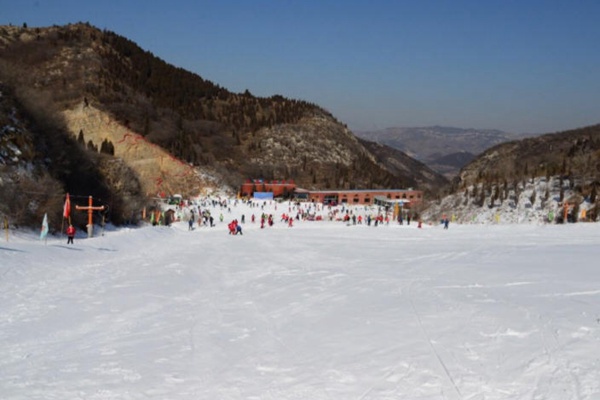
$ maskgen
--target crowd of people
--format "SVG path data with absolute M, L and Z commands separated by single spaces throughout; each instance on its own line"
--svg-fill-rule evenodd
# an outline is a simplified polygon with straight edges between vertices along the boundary
M 175 222 L 187 222 L 189 232 L 201 228 L 212 228 L 227 225 L 227 229 L 230 235 L 243 235 L 243 226 L 247 224 L 246 214 L 251 224 L 261 229 L 270 228 L 275 225 L 275 215 L 281 215 L 280 224 L 286 227 L 293 228 L 297 222 L 318 221 L 340 222 L 350 226 L 354 225 L 377 226 L 394 224 L 403 225 L 410 225 L 415 216 L 408 209 L 396 215 L 390 210 L 382 206 L 368 205 L 331 205 L 309 202 L 300 202 L 286 201 L 220 198 L 205 197 L 200 199 L 184 200 L 176 204 L 158 203 L 148 211 L 144 210 L 142 219 L 154 226 L 169 226 Z M 75 236 L 75 229 L 71 224 L 66 231 L 68 244 L 72 244 Z M 449 220 L 445 215 L 440 222 L 444 229 L 448 229 Z M 422 224 L 419 219 L 415 227 L 421 228 Z M 215 221 L 218 214 L 218 223 Z
M 380 226 L 394 223 L 400 225 L 410 225 L 414 218 L 409 209 L 394 216 L 393 210 L 382 206 L 366 205 L 326 205 L 309 202 L 301 202 L 285 201 L 219 198 L 206 198 L 184 201 L 174 207 L 176 221 L 187 221 L 189 231 L 199 228 L 218 226 L 214 216 L 218 216 L 219 226 L 227 225 L 229 234 L 236 235 L 242 235 L 242 228 L 247 222 L 246 214 L 250 224 L 256 224 L 262 229 L 273 227 L 275 223 L 275 215 L 281 215 L 279 222 L 290 228 L 294 227 L 296 222 L 311 221 L 323 221 L 340 222 L 352 225 Z M 421 221 L 417 220 L 416 227 L 421 228 Z M 448 223 L 441 222 L 447 230 Z

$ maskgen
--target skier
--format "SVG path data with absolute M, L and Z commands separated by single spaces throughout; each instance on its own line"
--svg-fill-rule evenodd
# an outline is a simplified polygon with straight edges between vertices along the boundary
M 229 234 L 231 235 L 235 235 L 236 233 L 236 221 L 234 220 L 228 224 Z
M 73 225 L 70 224 L 66 231 L 66 232 L 68 239 L 67 244 L 74 244 L 73 240 L 75 235 L 76 230 Z

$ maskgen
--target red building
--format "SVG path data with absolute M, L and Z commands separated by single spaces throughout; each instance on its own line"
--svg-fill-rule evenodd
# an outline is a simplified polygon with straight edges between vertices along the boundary
M 390 203 L 399 203 L 411 207 L 421 204 L 423 200 L 423 192 L 419 190 L 407 189 L 377 189 L 355 190 L 308 190 L 297 187 L 293 180 L 273 180 L 269 181 L 260 179 L 249 179 L 241 186 L 240 195 L 243 197 L 255 197 L 254 193 L 272 193 L 274 198 L 282 197 L 287 198 L 292 197 L 298 200 L 327 204 L 358 204 L 365 205 Z
M 253 197 L 255 192 L 272 192 L 274 197 L 288 197 L 292 195 L 296 189 L 296 185 L 293 180 L 271 180 L 271 181 L 260 179 L 247 179 L 245 183 L 241 185 L 240 195 L 243 197 Z
M 296 197 L 317 203 L 332 204 L 362 204 L 366 205 L 389 202 L 391 203 L 396 202 L 406 204 L 410 207 L 422 203 L 423 199 L 423 192 L 418 190 L 408 189 L 369 189 L 365 190 L 322 190 L 318 191 L 300 190 L 296 191 Z

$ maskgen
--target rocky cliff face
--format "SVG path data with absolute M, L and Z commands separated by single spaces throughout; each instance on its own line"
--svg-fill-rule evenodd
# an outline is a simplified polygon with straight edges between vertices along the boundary
M 438 218 L 443 214 L 455 214 L 458 221 L 465 222 L 495 222 L 499 221 L 520 222 L 548 222 L 546 218 L 550 213 L 560 221 L 564 220 L 563 213 L 566 207 L 572 222 L 581 219 L 596 221 L 600 212 L 600 198 L 597 194 L 600 187 L 600 125 L 578 129 L 505 143 L 490 148 L 462 169 L 449 194 L 432 203 L 425 215 Z M 585 217 L 580 216 L 585 209 Z
M 187 196 L 191 195 L 206 194 L 211 191 L 217 190 L 218 183 L 211 179 L 209 172 L 200 168 L 196 168 L 176 158 L 164 149 L 148 141 L 141 135 L 132 131 L 117 121 L 109 114 L 90 105 L 82 103 L 72 109 L 63 111 L 64 118 L 71 133 L 75 138 L 81 135 L 85 144 L 91 143 L 98 147 L 103 141 L 108 141 L 114 145 L 114 154 L 115 160 L 121 160 L 133 170 L 142 187 L 142 192 L 149 196 L 156 196 L 160 194 L 166 194 L 179 193 Z M 115 175 L 113 181 L 118 182 L 120 177 Z

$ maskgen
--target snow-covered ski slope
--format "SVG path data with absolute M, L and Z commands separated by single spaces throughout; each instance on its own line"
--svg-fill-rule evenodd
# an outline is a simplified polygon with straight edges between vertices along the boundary
M 238 206 L 213 228 L 201 227 L 189 232 L 186 221 L 163 227 L 113 230 L 94 238 L 77 237 L 74 245 L 66 246 L 66 238 L 50 237 L 46 245 L 33 234 L 13 233 L 8 242 L 2 237 L 0 247 L 0 398 L 7 400 L 191 399 L 356 399 L 600 399 L 600 224 L 544 225 L 451 225 L 447 231 L 440 226 L 348 226 L 340 222 L 296 222 L 292 229 L 275 218 L 275 226 L 263 229 L 249 222 L 251 211 Z M 226 224 L 245 212 L 244 236 L 228 236 Z

